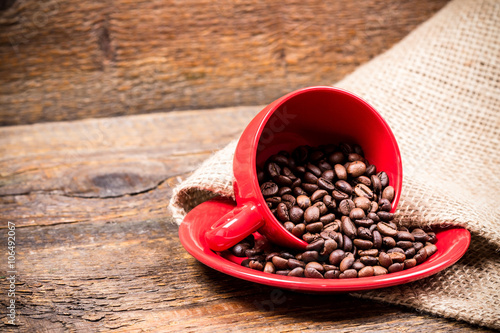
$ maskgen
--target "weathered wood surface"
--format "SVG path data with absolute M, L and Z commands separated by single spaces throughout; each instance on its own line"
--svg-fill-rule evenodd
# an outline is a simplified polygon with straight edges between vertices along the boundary
M 0 10 L 0 125 L 8 125 L 187 109 L 197 109 L 227 106 L 267 104 L 278 97 L 294 89 L 310 85 L 333 84 L 361 64 L 387 49 L 446 4 L 447 0 L 378 0 L 304 1 L 296 0 L 264 1 L 252 0 L 235 2 L 227 0 L 211 1 L 201 0 L 179 1 L 152 0 L 144 1 L 115 0 L 111 1 L 12 0 Z
M 19 326 L 8 325 L 4 315 L 7 302 L 5 271 L 6 256 L 0 264 L 0 331 L 5 332 L 229 332 L 297 332 L 301 331 L 360 332 L 454 332 L 487 331 L 461 322 L 434 317 L 411 310 L 354 298 L 347 295 L 309 295 L 280 290 L 233 278 L 206 267 L 188 254 L 179 243 L 177 229 L 166 207 L 173 187 L 179 178 L 184 177 L 214 150 L 235 139 L 260 107 L 178 112 L 8 127 L 0 128 L 0 251 L 5 252 L 7 220 L 16 223 L 17 303 Z

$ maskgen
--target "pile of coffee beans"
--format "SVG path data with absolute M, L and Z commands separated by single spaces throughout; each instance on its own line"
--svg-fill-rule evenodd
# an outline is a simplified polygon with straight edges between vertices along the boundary
M 261 191 L 270 210 L 289 232 L 307 242 L 306 252 L 298 252 L 276 247 L 268 248 L 250 237 L 230 249 L 234 255 L 248 258 L 242 261 L 242 265 L 265 272 L 298 277 L 319 278 L 349 278 L 375 276 L 395 272 L 417 266 L 437 251 L 435 233 L 416 228 L 411 230 L 393 223 L 394 214 L 390 212 L 396 191 L 389 183 L 389 176 L 383 171 L 377 171 L 376 166 L 368 162 L 360 145 L 343 143 L 338 145 L 326 145 L 317 147 L 301 146 L 289 153 L 284 151 L 270 157 L 262 169 L 257 170 Z

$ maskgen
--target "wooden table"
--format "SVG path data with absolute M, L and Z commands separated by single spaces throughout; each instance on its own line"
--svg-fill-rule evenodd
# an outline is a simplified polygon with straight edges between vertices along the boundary
M 291 292 L 260 285 L 231 277 L 204 266 L 186 252 L 178 240 L 178 227 L 173 223 L 167 207 L 174 186 L 214 151 L 235 138 L 261 107 L 240 107 L 203 111 L 188 111 L 5 127 L 0 128 L 0 182 L 1 250 L 4 254 L 7 245 L 7 222 L 15 223 L 16 251 L 15 257 L 17 326 L 9 325 L 4 315 L 7 304 L 9 284 L 5 277 L 1 278 L 1 309 L 0 332 L 86 332 L 109 331 L 125 332 L 162 331 L 224 332 L 228 331 L 269 332 L 327 331 L 344 332 L 386 331 L 423 332 L 452 332 L 487 331 L 461 322 L 435 317 L 408 309 L 355 298 L 345 294 L 329 295 L 311 295 Z M 8 258 L 4 255 L 0 264 L 4 273 Z

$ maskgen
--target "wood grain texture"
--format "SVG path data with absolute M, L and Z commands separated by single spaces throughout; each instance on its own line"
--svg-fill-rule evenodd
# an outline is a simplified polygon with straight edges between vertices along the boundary
M 152 0 L 144 1 L 113 0 L 103 1 L 17 0 L 8 8 L 0 11 L 0 125 L 8 125 L 176 110 L 209 108 L 225 106 L 266 104 L 291 90 L 310 85 L 333 84 L 361 64 L 387 49 L 445 5 L 448 0 L 414 0 L 300 1 L 296 0 L 278 1 L 209 1 L 201 0 L 179 1 Z
M 16 298 L 19 326 L 8 325 L 4 316 L 0 316 L 0 332 L 146 332 L 314 332 L 318 331 L 343 332 L 403 331 L 408 332 L 489 332 L 465 323 L 431 316 L 406 309 L 354 298 L 347 295 L 307 295 L 264 286 L 230 277 L 201 264 L 184 250 L 178 239 L 178 230 L 166 208 L 174 184 L 191 171 L 214 150 L 235 139 L 260 107 L 179 112 L 7 127 L 0 129 L 0 239 L 6 240 L 6 221 L 16 222 L 17 271 Z M 3 262 L 0 275 L 0 309 L 5 309 L 8 300 L 5 292 L 8 288 Z

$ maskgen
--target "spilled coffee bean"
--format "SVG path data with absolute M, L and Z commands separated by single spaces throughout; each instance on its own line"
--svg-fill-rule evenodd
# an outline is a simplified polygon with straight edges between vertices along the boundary
M 289 232 L 309 243 L 304 253 L 274 246 L 265 249 L 250 236 L 230 249 L 237 257 L 247 257 L 241 265 L 268 273 L 298 277 L 333 279 L 377 276 L 409 269 L 423 262 L 437 251 L 435 233 L 418 228 L 410 229 L 398 226 L 393 221 L 394 215 L 391 211 L 396 192 L 389 182 L 389 177 L 386 172 L 380 171 L 366 159 L 361 146 L 342 143 L 337 146 L 325 145 L 317 147 L 301 146 L 289 153 L 284 151 L 270 157 L 263 167 L 257 171 L 261 192 L 270 210 Z

